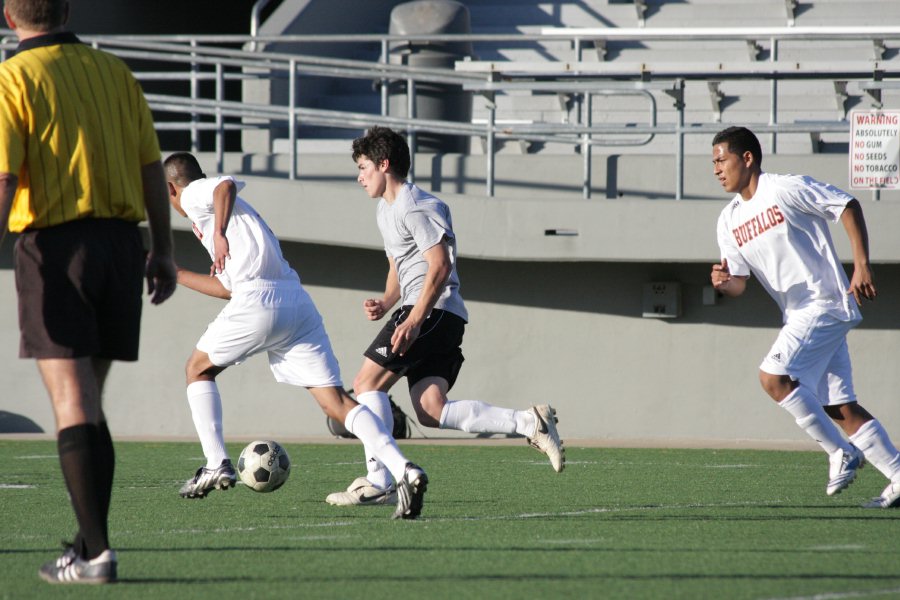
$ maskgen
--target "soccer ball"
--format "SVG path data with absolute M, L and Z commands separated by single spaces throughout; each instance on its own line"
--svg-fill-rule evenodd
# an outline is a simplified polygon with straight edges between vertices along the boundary
M 273 441 L 253 441 L 244 448 L 240 455 L 238 462 L 238 473 L 243 483 L 252 490 L 259 492 L 272 492 L 281 487 L 289 477 L 291 464 L 288 455 L 282 446 Z

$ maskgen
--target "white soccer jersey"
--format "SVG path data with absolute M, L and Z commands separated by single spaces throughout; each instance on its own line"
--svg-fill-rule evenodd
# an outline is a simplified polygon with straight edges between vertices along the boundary
M 401 305 L 414 305 L 423 288 L 428 265 L 422 254 L 447 237 L 452 268 L 449 279 L 434 308 L 448 311 L 466 320 L 468 316 L 463 300 L 459 293 L 459 279 L 456 268 L 457 248 L 449 207 L 445 203 L 410 183 L 405 183 L 393 202 L 389 203 L 382 198 L 377 205 L 377 223 L 383 238 L 386 252 L 395 261 L 401 292 Z
M 235 201 L 226 232 L 231 258 L 226 258 L 224 271 L 217 276 L 227 290 L 233 290 L 238 283 L 261 279 L 275 281 L 298 279 L 298 275 L 283 257 L 278 239 L 258 213 L 245 201 L 238 196 Z M 215 254 L 213 235 L 215 223 L 213 191 L 224 180 L 233 180 L 239 193 L 246 184 L 229 176 L 221 176 L 195 180 L 182 190 L 181 206 L 193 224 L 193 231 L 214 260 Z
M 746 201 L 738 194 L 722 211 L 718 220 L 717 235 L 722 259 L 727 259 L 731 275 L 746 276 L 752 274 L 757 277 L 782 310 L 786 322 L 793 311 L 813 308 L 826 312 L 843 321 L 859 319 L 860 313 L 855 301 L 847 292 L 849 282 L 835 251 L 827 222 L 837 222 L 852 196 L 835 187 L 806 176 L 782 175 L 761 173 L 754 197 Z

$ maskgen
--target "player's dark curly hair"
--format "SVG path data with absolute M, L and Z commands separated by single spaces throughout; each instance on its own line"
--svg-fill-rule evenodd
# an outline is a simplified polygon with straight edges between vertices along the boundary
M 762 159 L 762 150 L 758 139 L 753 132 L 745 127 L 732 126 L 720 131 L 713 139 L 712 145 L 726 144 L 729 151 L 741 157 L 747 151 L 751 152 L 757 167 L 761 167 Z
M 390 172 L 399 179 L 406 179 L 410 166 L 410 157 L 408 144 L 402 136 L 389 128 L 380 126 L 373 126 L 366 131 L 365 135 L 354 140 L 352 144 L 352 158 L 355 163 L 360 156 L 365 156 L 377 164 L 388 159 Z

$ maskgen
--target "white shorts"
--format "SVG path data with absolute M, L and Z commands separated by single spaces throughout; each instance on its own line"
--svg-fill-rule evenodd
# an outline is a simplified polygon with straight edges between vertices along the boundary
M 838 405 L 857 401 L 853 387 L 851 363 L 846 338 L 848 332 L 859 323 L 860 319 L 842 321 L 828 314 L 814 313 L 794 313 L 782 328 L 775 342 L 760 365 L 762 371 L 776 375 L 786 375 L 815 392 L 823 405 Z
M 322 320 L 311 298 L 298 281 L 265 281 L 242 284 L 232 291 L 232 298 L 207 329 L 197 343 L 197 349 L 208 354 L 211 361 L 215 366 L 226 367 L 239 364 L 255 354 L 267 351 L 270 367 L 276 381 L 304 387 L 329 387 L 342 385 L 338 362 L 334 354 Z

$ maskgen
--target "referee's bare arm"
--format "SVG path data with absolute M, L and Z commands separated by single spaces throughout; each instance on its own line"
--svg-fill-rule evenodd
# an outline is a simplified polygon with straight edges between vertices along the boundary
M 17 176 L 10 173 L 0 173 L 0 243 L 1 245 L 7 231 L 9 215 L 18 182 Z
M 173 259 L 173 242 L 170 219 L 170 209 L 164 171 L 160 160 L 141 166 L 142 186 L 145 206 L 150 232 L 151 247 L 146 266 L 146 275 L 148 290 L 153 304 L 161 304 L 175 292 L 177 278 L 176 269 Z

